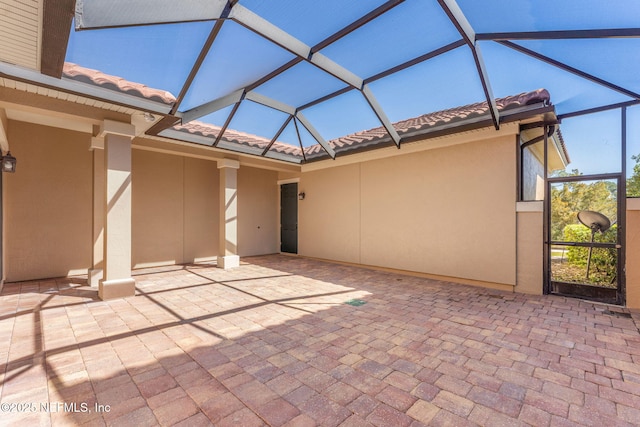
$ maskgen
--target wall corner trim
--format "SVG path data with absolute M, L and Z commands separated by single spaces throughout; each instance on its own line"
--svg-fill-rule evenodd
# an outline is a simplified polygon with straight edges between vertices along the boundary
M 240 163 L 238 160 L 228 159 L 224 158 L 226 159 L 221 159 L 217 160 L 217 165 L 218 169 L 226 168 L 239 169 L 240 167 Z
M 104 150 L 104 138 L 92 137 L 91 140 L 89 150 L 92 151 L 96 149 Z
M 128 137 L 135 137 L 135 126 L 129 123 L 120 122 L 111 120 L 105 120 L 100 126 L 99 132 L 97 136 L 98 137 L 104 138 L 106 134 L 120 135 Z
M 516 202 L 516 212 L 543 212 L 544 206 L 543 201 L 529 201 L 525 202 Z
M 626 206 L 627 210 L 632 211 L 640 210 L 640 198 L 627 198 L 626 202 Z

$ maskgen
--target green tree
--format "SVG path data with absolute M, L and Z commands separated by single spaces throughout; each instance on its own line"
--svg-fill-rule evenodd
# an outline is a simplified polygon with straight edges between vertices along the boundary
M 571 224 L 579 224 L 577 217 L 578 212 L 585 210 L 597 211 L 608 217 L 613 224 L 617 219 L 617 195 L 615 183 L 608 181 L 581 181 L 577 182 L 568 182 L 553 185 L 551 189 L 551 239 L 558 241 L 564 240 L 564 228 Z M 574 170 L 570 173 L 558 176 L 580 176 L 579 170 Z
M 635 155 L 631 157 L 635 162 L 632 175 L 627 181 L 627 197 L 640 197 L 640 155 Z
M 603 281 L 610 284 L 616 276 L 617 256 L 617 252 L 615 248 L 593 248 L 592 253 L 590 271 L 593 275 L 591 279 L 595 282 Z M 589 242 L 591 239 L 591 230 L 583 225 L 572 224 L 565 227 L 564 232 L 565 241 L 584 242 Z M 587 267 L 589 248 L 576 246 L 568 248 L 567 260 L 570 264 L 582 267 Z M 608 230 L 603 233 L 597 232 L 594 236 L 594 241 L 600 243 L 615 243 L 617 239 L 617 224 L 613 224 Z

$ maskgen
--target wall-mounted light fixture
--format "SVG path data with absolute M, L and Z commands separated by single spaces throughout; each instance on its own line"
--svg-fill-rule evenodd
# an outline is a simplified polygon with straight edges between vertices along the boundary
M 1 168 L 2 172 L 15 173 L 17 160 L 16 159 L 16 158 L 12 156 L 10 152 L 6 152 L 8 153 L 6 155 L 1 157 L 0 164 L 1 162 Z
M 305 198 L 305 194 L 304 192 L 300 192 L 298 195 L 298 199 L 300 200 L 304 200 Z

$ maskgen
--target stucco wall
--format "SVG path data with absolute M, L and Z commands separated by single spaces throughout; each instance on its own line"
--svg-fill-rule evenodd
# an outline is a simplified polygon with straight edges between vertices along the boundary
M 298 204 L 298 252 L 302 255 L 354 263 L 360 263 L 361 227 L 361 207 L 360 176 L 361 164 L 355 164 L 320 170 L 302 174 L 298 189 L 305 194 L 305 199 Z
M 300 204 L 300 254 L 329 259 L 501 284 L 516 285 L 516 212 L 516 182 L 515 147 L 513 134 L 493 139 L 479 141 L 310 172 L 302 172 L 300 187 L 308 196 Z
M 132 157 L 132 267 L 137 268 L 146 266 L 193 262 L 199 260 L 212 259 L 217 255 L 218 221 L 218 170 L 215 162 L 141 150 L 133 150 Z
M 218 207 L 219 199 L 219 171 L 216 164 L 211 161 L 192 158 L 184 158 L 184 210 L 185 214 L 184 231 L 184 245 L 183 262 L 188 263 L 209 260 L 217 254 L 219 231 L 218 225 L 219 221 L 219 211 Z
M 91 208 L 92 178 L 92 157 L 89 149 L 90 135 L 10 120 L 8 128 L 11 152 L 18 160 L 16 174 L 3 174 L 5 217 L 5 275 L 7 282 L 65 276 L 72 274 L 85 273 L 91 262 L 92 224 Z
M 278 208 L 279 188 L 277 184 L 278 173 L 273 171 L 241 166 L 238 173 L 238 251 L 240 256 L 245 256 L 269 254 L 278 252 L 278 232 L 279 228 Z
M 517 205 L 523 206 L 517 214 L 517 284 L 515 290 L 516 292 L 541 295 L 543 292 L 543 244 L 543 221 L 544 219 L 542 202 L 522 202 Z
M 627 215 L 626 220 L 627 224 L 626 235 L 626 287 L 627 291 L 626 296 L 626 305 L 630 308 L 640 310 L 640 199 L 627 199 Z

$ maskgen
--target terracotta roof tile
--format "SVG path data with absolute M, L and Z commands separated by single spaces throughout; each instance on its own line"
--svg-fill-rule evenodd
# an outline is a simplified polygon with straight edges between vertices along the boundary
M 63 77 L 69 79 L 86 83 L 117 91 L 169 105 L 174 103 L 176 99 L 172 94 L 166 91 L 150 88 L 145 85 L 131 82 L 119 77 L 106 74 L 99 71 L 83 67 L 73 63 L 65 62 L 63 69 Z
M 267 147 L 270 142 L 269 139 L 255 135 L 228 129 L 227 128 L 223 138 L 224 142 L 234 143 L 249 147 L 263 149 Z M 181 131 L 214 139 L 217 138 L 221 128 L 217 126 L 197 121 L 193 121 L 183 125 L 177 125 L 172 128 L 175 130 Z M 299 147 L 292 146 L 292 145 L 276 141 L 269 150 L 298 157 L 302 157 L 302 153 Z
M 490 114 L 487 101 L 430 113 L 393 123 L 395 128 L 400 136 L 429 129 L 438 126 Z M 388 136 L 386 130 L 381 126 L 375 128 L 358 132 L 329 141 L 328 144 L 338 153 L 386 142 Z M 497 108 L 501 111 L 538 103 L 549 104 L 550 96 L 547 90 L 540 89 L 535 91 L 507 97 L 496 99 Z M 224 141 L 250 147 L 263 149 L 269 144 L 270 140 L 262 137 L 228 129 L 223 136 Z M 173 129 L 212 138 L 217 137 L 220 127 L 196 121 L 177 126 Z M 302 158 L 302 153 L 299 147 L 276 141 L 271 148 L 272 151 L 293 156 L 297 158 Z M 312 158 L 326 156 L 324 150 L 319 143 L 305 148 L 305 155 Z
M 490 114 L 487 101 L 430 113 L 393 123 L 394 127 L 400 136 L 433 128 L 439 126 Z M 338 153 L 354 149 L 377 144 L 387 140 L 386 130 L 382 127 L 378 127 L 356 133 L 329 141 L 329 145 Z M 496 99 L 496 105 L 500 111 L 521 107 L 532 104 L 541 103 L 549 104 L 550 96 L 546 88 L 503 98 Z M 326 155 L 320 144 L 305 148 L 305 154 L 311 157 L 322 156 Z
M 162 90 L 154 89 L 142 84 L 132 82 L 72 63 L 64 63 L 63 77 L 144 98 L 169 105 L 175 102 L 175 97 L 170 93 Z M 422 131 L 431 128 L 489 114 L 487 101 L 430 113 L 393 123 L 393 125 L 400 136 Z M 358 132 L 329 141 L 328 144 L 338 153 L 364 147 L 373 146 L 388 141 L 387 131 L 381 126 L 375 128 Z M 544 89 L 538 90 L 504 98 L 496 99 L 497 108 L 502 111 L 535 103 L 550 103 L 550 94 Z M 227 144 L 236 144 L 257 149 L 265 149 L 271 141 L 266 138 L 238 131 L 227 129 L 223 139 Z M 175 126 L 174 130 L 216 139 L 221 127 L 195 121 L 186 124 Z M 276 141 L 269 150 L 301 159 L 303 156 L 300 147 Z M 304 148 L 307 157 L 319 157 L 326 156 L 324 149 L 318 144 Z

